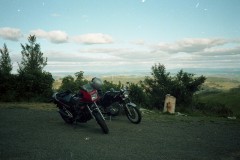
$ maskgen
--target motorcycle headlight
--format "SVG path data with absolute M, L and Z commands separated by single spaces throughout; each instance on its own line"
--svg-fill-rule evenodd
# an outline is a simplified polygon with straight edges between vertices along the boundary
M 123 96 L 125 97 L 123 98 L 128 98 L 129 94 L 128 92 L 124 92 Z
M 95 93 L 91 95 L 91 97 L 92 101 L 96 100 L 98 97 L 97 93 Z

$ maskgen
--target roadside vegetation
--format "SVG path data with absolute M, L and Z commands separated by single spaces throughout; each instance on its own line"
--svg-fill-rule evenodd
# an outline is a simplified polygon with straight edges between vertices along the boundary
M 22 50 L 21 52 L 22 56 L 22 62 L 18 63 L 19 69 L 17 70 L 18 74 L 11 74 L 12 66 L 11 60 L 9 56 L 9 51 L 6 44 L 4 44 L 3 49 L 0 50 L 1 54 L 0 61 L 0 90 L 1 92 L 0 101 L 10 102 L 15 101 L 26 101 L 30 102 L 37 101 L 41 102 L 42 101 L 46 101 L 52 93 L 52 85 L 54 80 L 51 73 L 47 72 L 43 70 L 47 63 L 47 58 L 43 57 L 43 53 L 41 51 L 40 46 L 36 41 L 36 37 L 31 35 L 28 38 L 28 44 L 21 44 Z
M 130 95 L 133 102 L 137 103 L 140 107 L 152 110 L 163 111 L 165 97 L 168 93 L 177 98 L 176 111 L 190 114 L 202 114 L 207 115 L 222 116 L 226 117 L 231 116 L 240 116 L 240 93 L 239 81 L 235 80 L 227 81 L 230 79 L 218 79 L 211 77 L 208 79 L 204 76 L 196 76 L 195 74 L 186 72 L 182 69 L 174 75 L 167 71 L 164 65 L 159 63 L 152 66 L 150 76 L 146 76 L 139 80 L 135 76 L 132 80 L 127 80 L 123 77 L 119 77 L 118 80 L 113 81 L 113 77 L 104 77 L 103 93 L 112 88 L 119 90 L 127 84 L 130 90 L 131 90 Z M 9 51 L 6 44 L 4 44 L 2 49 L 0 49 L 1 54 L 0 59 L 0 88 L 1 92 L 0 101 L 3 102 L 46 102 L 51 96 L 54 91 L 59 91 L 70 90 L 73 92 L 78 92 L 79 88 L 84 84 L 89 83 L 90 79 L 85 77 L 83 71 L 76 72 L 74 76 L 70 75 L 64 77 L 60 80 L 54 81 L 52 74 L 43 70 L 47 63 L 47 59 L 41 51 L 40 46 L 36 41 L 36 37 L 31 35 L 28 37 L 28 44 L 21 44 L 22 50 L 22 60 L 19 64 L 18 74 L 11 74 L 12 66 L 11 60 L 9 56 Z M 221 83 L 215 83 L 220 80 Z
M 213 114 L 217 115 L 226 116 L 235 116 L 239 118 L 240 118 L 240 86 L 226 90 L 214 89 L 211 90 L 211 89 L 203 91 L 195 95 L 196 102 L 197 102 L 195 107 L 198 109 L 201 109 L 202 113 L 207 114 L 213 115 Z

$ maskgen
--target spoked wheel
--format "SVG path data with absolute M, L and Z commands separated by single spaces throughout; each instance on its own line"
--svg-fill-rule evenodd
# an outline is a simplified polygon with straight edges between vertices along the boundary
M 126 115 L 130 122 L 135 123 L 133 124 L 137 124 L 141 122 L 142 117 L 141 113 L 139 109 L 135 107 L 133 107 L 129 106 L 131 107 L 126 107 L 125 110 Z
M 62 118 L 65 122 L 69 124 L 73 124 L 74 120 L 72 113 L 70 111 L 61 109 L 60 111 L 59 109 L 59 112 Z
M 102 116 L 99 112 L 93 112 L 93 114 L 97 122 L 100 126 L 102 130 L 105 134 L 108 134 L 109 132 L 109 130 L 107 126 L 105 121 Z

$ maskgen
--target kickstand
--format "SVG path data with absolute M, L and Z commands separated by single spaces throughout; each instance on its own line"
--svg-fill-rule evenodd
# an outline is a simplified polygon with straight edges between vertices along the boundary
M 77 125 L 77 121 L 75 121 L 75 125 Z

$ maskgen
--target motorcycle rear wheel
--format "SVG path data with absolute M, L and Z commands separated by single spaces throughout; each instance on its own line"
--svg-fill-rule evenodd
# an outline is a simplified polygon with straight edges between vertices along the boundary
M 139 109 L 135 107 L 128 107 L 128 110 L 126 107 L 125 110 L 126 115 L 130 122 L 133 122 L 131 123 L 137 124 L 141 122 L 142 117 L 141 113 Z
M 109 132 L 109 130 L 107 126 L 105 121 L 99 112 L 93 112 L 93 114 L 97 122 L 100 126 L 102 130 L 105 134 L 108 134 Z

